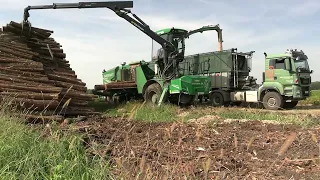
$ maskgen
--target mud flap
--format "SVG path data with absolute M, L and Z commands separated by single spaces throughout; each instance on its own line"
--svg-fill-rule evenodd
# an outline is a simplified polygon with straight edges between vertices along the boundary
M 160 99 L 158 103 L 158 106 L 161 106 L 162 102 L 165 101 L 166 97 L 167 97 L 167 93 L 169 89 L 169 83 L 165 83 L 164 86 Z

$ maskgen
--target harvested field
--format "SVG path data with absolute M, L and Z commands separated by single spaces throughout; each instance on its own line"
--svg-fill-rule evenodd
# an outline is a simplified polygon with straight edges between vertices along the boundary
M 320 128 L 304 128 L 294 125 L 287 125 L 256 121 L 241 122 L 219 119 L 214 119 L 204 124 L 172 122 L 148 122 L 115 118 L 92 117 L 86 121 L 77 123 L 68 128 L 84 134 L 87 148 L 92 155 L 107 156 L 111 160 L 112 173 L 117 177 L 123 177 L 127 179 L 166 179 L 180 179 L 185 177 L 193 179 L 273 179 L 319 179 L 320 175 Z
M 0 95 L 3 101 L 8 101 L 19 107 L 20 109 L 27 110 L 33 114 L 41 114 L 50 117 L 58 114 L 67 115 L 81 115 L 92 114 L 94 109 L 87 107 L 89 101 L 93 101 L 95 97 L 86 93 L 87 89 L 85 86 L 86 84 L 80 80 L 70 66 L 69 62 L 65 59 L 66 55 L 61 47 L 63 47 L 51 37 L 53 31 L 43 29 L 34 27 L 30 29 L 26 27 L 22 30 L 22 25 L 13 21 L 3 27 L 0 33 Z

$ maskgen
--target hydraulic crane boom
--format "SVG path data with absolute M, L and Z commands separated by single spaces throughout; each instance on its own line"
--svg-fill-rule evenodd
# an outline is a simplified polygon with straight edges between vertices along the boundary
M 175 46 L 170 42 L 166 40 L 151 30 L 149 26 L 144 22 L 136 15 L 126 8 L 133 8 L 133 1 L 105 1 L 103 2 L 89 2 L 67 3 L 54 3 L 51 5 L 46 5 L 28 6 L 24 9 L 24 13 L 23 24 L 30 24 L 28 20 L 30 16 L 29 12 L 30 10 L 53 9 L 69 9 L 76 8 L 80 9 L 91 8 L 107 8 L 113 11 L 120 17 L 124 19 L 136 27 L 141 31 L 160 44 L 164 50 L 164 62 L 163 75 L 166 80 L 170 80 L 173 76 L 172 76 L 175 72 L 175 70 L 169 73 L 170 75 L 165 75 L 167 70 L 177 62 L 179 61 L 176 56 L 178 53 Z M 127 14 L 132 14 L 132 17 Z
M 175 49 L 173 45 L 169 42 L 162 38 L 150 29 L 148 25 L 141 20 L 137 15 L 133 14 L 132 14 L 130 10 L 124 8 L 132 8 L 133 6 L 133 1 L 106 1 L 104 2 L 89 2 L 67 3 L 54 3 L 51 5 L 45 5 L 29 6 L 25 8 L 24 13 L 24 22 L 28 22 L 28 18 L 30 17 L 29 10 L 53 9 L 71 9 L 75 8 L 79 9 L 94 8 L 107 8 L 113 11 L 119 16 L 123 18 L 132 24 L 151 38 L 153 39 L 161 45 L 164 47 L 162 48 L 174 50 Z M 131 13 L 135 19 L 138 19 L 136 20 L 131 17 L 127 15 Z
M 219 49 L 219 51 L 222 51 L 223 49 L 222 45 L 223 41 L 222 36 L 222 30 L 219 25 L 218 23 L 217 25 L 213 26 L 204 26 L 198 29 L 193 30 L 188 32 L 187 36 L 186 34 L 187 39 L 190 35 L 197 33 L 201 32 L 199 33 L 201 33 L 205 31 L 208 31 L 213 30 L 217 31 L 218 35 Z

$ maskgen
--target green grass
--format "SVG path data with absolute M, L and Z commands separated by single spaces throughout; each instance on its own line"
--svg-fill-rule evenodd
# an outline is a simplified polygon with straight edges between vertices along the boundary
M 316 105 L 320 105 L 320 90 L 313 90 L 312 93 L 311 97 L 310 97 L 305 100 L 300 102 L 300 104 L 309 104 Z
M 107 163 L 102 158 L 96 157 L 91 158 L 87 156 L 82 142 L 80 136 L 72 135 L 62 136 L 59 131 L 55 131 L 51 128 L 47 127 L 43 130 L 31 128 L 19 122 L 19 119 L 0 113 L 0 179 L 82 179 L 107 179 L 109 173 L 109 169 Z M 40 135 L 45 133 L 46 137 Z
M 187 123 L 191 119 L 199 118 L 208 115 L 215 115 L 220 117 L 223 119 L 236 119 L 259 120 L 270 120 L 287 124 L 288 123 L 297 125 L 305 127 L 311 127 L 315 126 L 320 125 L 320 121 L 318 121 L 316 117 L 304 114 L 298 114 L 284 113 L 280 111 L 276 112 L 272 112 L 259 109 L 241 108 L 226 108 L 200 107 L 196 107 L 188 109 L 187 110 L 170 104 L 165 104 L 159 107 L 149 104 L 144 104 L 140 102 L 132 102 L 124 104 L 117 106 L 112 106 L 108 105 L 104 102 L 97 102 L 92 106 L 95 106 L 105 114 L 105 115 L 110 117 L 127 118 L 151 122 L 170 122 L 182 120 Z M 186 115 L 180 116 L 182 111 L 186 112 Z
M 125 104 L 121 104 L 117 106 L 113 105 L 109 105 L 102 101 L 98 101 L 91 103 L 90 107 L 94 107 L 97 111 L 103 112 L 106 116 L 113 117 L 122 117 L 145 121 L 150 122 L 170 122 L 175 121 L 178 117 L 177 115 L 178 107 L 173 105 L 167 104 L 157 107 L 156 105 L 150 104 L 146 104 L 139 102 L 129 102 Z
M 258 120 L 269 120 L 274 121 L 285 124 L 293 124 L 298 125 L 304 127 L 310 127 L 319 126 L 320 122 L 317 117 L 312 117 L 311 115 L 303 114 L 297 114 L 281 113 L 281 111 L 277 112 L 273 112 L 265 111 L 257 109 L 244 109 L 236 108 L 238 109 L 232 108 L 206 108 L 198 109 L 196 108 L 188 113 L 188 115 L 184 117 L 184 120 L 187 121 L 191 119 L 195 119 L 200 118 L 206 115 L 212 115 L 217 116 L 223 119 L 235 119 Z

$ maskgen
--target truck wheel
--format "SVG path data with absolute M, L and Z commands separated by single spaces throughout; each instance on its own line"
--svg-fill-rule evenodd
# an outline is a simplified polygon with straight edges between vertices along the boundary
M 275 92 L 269 92 L 265 94 L 263 98 L 263 107 L 264 105 L 265 109 L 272 110 L 278 110 L 278 109 L 283 107 L 284 102 L 283 98 L 279 93 Z
M 114 104 L 113 98 L 110 96 L 106 96 L 105 101 L 107 104 Z
M 215 92 L 211 94 L 210 97 L 211 105 L 215 107 L 219 107 L 224 105 L 225 104 L 224 99 L 222 94 L 217 92 Z
M 285 102 L 283 106 L 285 106 L 282 108 L 289 109 L 293 109 L 295 106 L 296 108 L 296 106 L 298 103 L 298 101 L 293 101 L 289 102 Z
M 162 89 L 160 85 L 156 83 L 154 83 L 150 85 L 146 88 L 144 95 L 144 100 L 147 102 L 151 102 L 155 104 L 159 102 L 162 92 Z
M 241 102 L 231 102 L 230 105 L 233 106 L 238 106 L 239 107 L 243 105 L 243 103 Z

